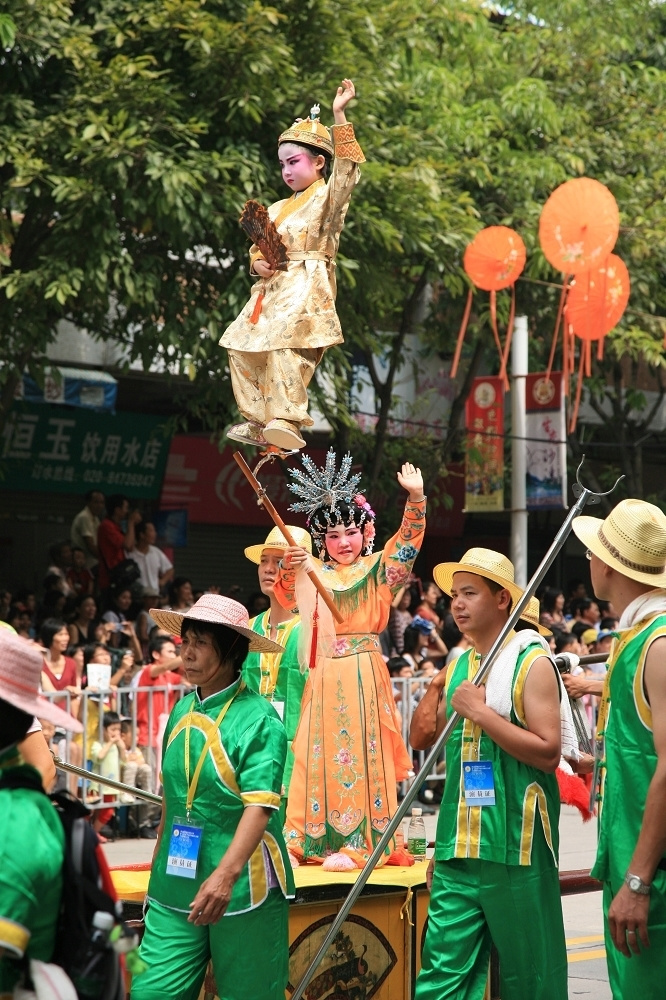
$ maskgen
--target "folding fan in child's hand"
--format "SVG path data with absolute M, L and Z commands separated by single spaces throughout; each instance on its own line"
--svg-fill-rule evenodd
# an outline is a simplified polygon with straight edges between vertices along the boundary
M 245 203 L 239 220 L 240 224 L 249 237 L 261 252 L 266 262 L 275 270 L 286 271 L 288 266 L 288 260 L 286 248 L 280 236 L 265 207 L 256 201 L 250 200 Z

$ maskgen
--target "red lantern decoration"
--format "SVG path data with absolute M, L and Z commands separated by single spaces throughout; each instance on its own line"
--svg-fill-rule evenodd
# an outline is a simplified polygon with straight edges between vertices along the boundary
M 506 226 L 492 226 L 481 230 L 467 247 L 464 254 L 463 265 L 465 271 L 476 286 L 490 292 L 491 324 L 501 362 L 500 376 L 507 385 L 506 368 L 515 312 L 515 282 L 524 269 L 526 258 L 525 245 L 518 233 Z M 496 304 L 496 291 L 512 287 L 512 299 L 509 325 L 504 349 L 502 346 L 497 325 Z M 459 333 L 450 377 L 456 375 L 472 302 L 473 290 L 470 289 L 463 319 Z

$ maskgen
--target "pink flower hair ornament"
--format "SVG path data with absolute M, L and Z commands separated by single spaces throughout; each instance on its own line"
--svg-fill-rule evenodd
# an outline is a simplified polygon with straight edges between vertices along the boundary
M 365 496 L 361 493 L 354 494 L 353 500 L 354 504 L 361 509 L 367 512 L 369 516 L 374 518 L 376 516 L 374 511 L 368 502 Z

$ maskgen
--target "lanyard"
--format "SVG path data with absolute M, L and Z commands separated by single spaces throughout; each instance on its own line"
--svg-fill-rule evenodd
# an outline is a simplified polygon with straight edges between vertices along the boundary
M 190 733 L 194 708 L 194 701 L 188 716 L 185 738 L 185 760 L 186 780 L 188 787 L 186 803 L 186 814 L 188 822 L 200 775 L 205 759 L 223 720 L 233 701 L 245 686 L 242 680 L 237 690 L 230 700 L 223 706 L 205 743 L 197 764 L 190 782 Z

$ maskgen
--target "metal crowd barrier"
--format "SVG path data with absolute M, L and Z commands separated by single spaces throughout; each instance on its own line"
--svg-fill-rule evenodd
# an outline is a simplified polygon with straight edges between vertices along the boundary
M 102 793 L 99 802 L 91 802 L 90 785 L 99 783 L 87 776 L 92 769 L 91 748 L 96 739 L 103 743 L 103 716 L 105 711 L 115 710 L 122 719 L 129 719 L 132 724 L 132 747 L 138 747 L 137 693 L 145 693 L 148 698 L 148 744 L 140 747 L 146 762 L 151 766 L 153 773 L 153 792 L 157 791 L 158 762 L 161 751 L 157 737 L 154 746 L 151 737 L 156 719 L 161 714 L 169 711 L 170 697 L 175 693 L 178 700 L 191 689 L 188 685 L 173 685 L 129 686 L 100 691 L 85 688 L 79 696 L 67 691 L 43 692 L 43 696 L 80 720 L 83 726 L 83 734 L 77 737 L 68 732 L 63 734 L 59 740 L 56 761 L 61 770 L 77 775 L 83 801 L 91 808 L 105 808 L 115 803 L 104 802 Z M 72 746 L 80 747 L 80 760 L 78 764 L 71 761 L 77 755 Z M 138 792 L 131 786 L 128 791 Z
M 401 715 L 403 741 L 409 749 L 409 732 L 411 720 L 417 705 L 423 697 L 432 678 L 424 676 L 411 678 L 401 677 L 391 677 L 396 704 Z M 444 781 L 444 766 L 442 753 L 442 761 L 432 768 L 425 780 L 425 791 L 429 789 L 435 793 L 432 786 Z M 415 773 L 419 773 L 428 755 L 428 750 L 417 751 L 410 748 L 410 753 L 413 761 Z M 400 795 L 404 797 L 410 784 L 410 780 L 406 780 L 399 784 Z M 427 795 L 423 798 L 427 802 Z

